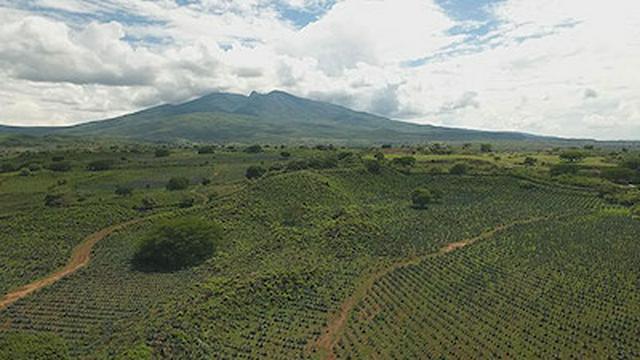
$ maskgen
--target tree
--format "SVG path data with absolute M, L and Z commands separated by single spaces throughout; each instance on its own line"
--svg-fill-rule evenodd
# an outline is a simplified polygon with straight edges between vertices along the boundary
M 261 146 L 259 145 L 253 145 L 244 149 L 244 152 L 249 153 L 258 153 L 263 152 L 263 150 Z
M 260 166 L 255 166 L 255 165 L 247 168 L 245 175 L 247 179 L 251 179 L 250 180 L 259 178 L 263 176 L 266 172 L 266 171 L 267 170 Z
M 115 190 L 115 194 L 119 196 L 131 196 L 133 191 L 130 187 L 119 185 L 118 185 Z
M 490 144 L 481 144 L 480 149 L 481 152 L 484 153 L 489 153 L 493 152 L 493 146 Z
M 627 159 L 623 161 L 622 166 L 626 168 L 640 172 L 640 155 L 636 157 L 627 158 Z
M 379 174 L 381 171 L 382 167 L 379 161 L 369 160 L 365 160 L 364 163 L 365 167 L 367 171 L 373 174 Z
M 463 163 L 456 163 L 449 171 L 449 173 L 453 175 L 463 175 L 467 173 L 469 169 L 467 164 Z
M 150 197 L 147 197 L 143 198 L 140 205 L 137 209 L 141 211 L 147 211 L 151 210 L 157 206 L 158 204 L 156 200 L 154 198 Z
M 640 173 L 637 172 L 625 167 L 614 167 L 612 168 L 603 169 L 601 173 L 604 178 L 615 183 L 622 184 L 631 184 L 640 182 Z
M 159 157 L 158 158 L 162 157 L 166 157 L 170 156 L 171 153 L 169 149 L 165 148 L 159 148 L 155 150 L 155 157 Z
M 50 207 L 62 207 L 66 205 L 66 201 L 63 194 L 46 194 L 44 200 L 44 202 L 45 206 Z
M 292 155 L 290 153 L 286 151 L 282 151 L 280 154 L 281 157 L 284 158 L 288 158 Z
M 172 271 L 199 264 L 213 255 L 216 247 L 222 237 L 222 230 L 220 226 L 214 223 L 194 218 L 186 218 L 188 219 L 168 220 L 160 223 L 142 239 L 134 256 L 134 264 L 143 270 L 160 271 Z
M 90 171 L 104 171 L 108 170 L 112 168 L 114 164 L 114 161 L 109 159 L 104 159 L 106 160 L 99 160 L 93 161 L 87 165 L 87 169 Z
M 215 152 L 215 146 L 209 145 L 205 146 L 199 146 L 197 150 L 198 154 L 214 154 Z
M 0 165 L 0 172 L 3 173 L 7 173 L 16 171 L 17 169 L 13 164 L 9 163 L 2 163 L 4 164 Z
M 415 190 L 412 194 L 411 199 L 414 207 L 417 208 L 422 209 L 426 208 L 428 204 L 432 203 L 434 200 L 434 194 L 428 189 L 421 188 Z
M 631 211 L 632 216 L 639 218 L 640 218 L 640 204 L 635 206 L 634 206 Z
M 190 180 L 188 178 L 182 177 L 174 177 L 169 180 L 169 181 L 166 186 L 167 190 L 174 191 L 179 190 L 183 190 L 188 188 L 190 184 Z
M 570 175 L 574 175 L 578 173 L 579 169 L 579 167 L 575 165 L 571 164 L 556 164 L 558 165 L 554 165 L 550 168 L 550 172 L 551 176 Z
M 570 149 L 572 150 L 567 150 L 562 152 L 559 156 L 561 159 L 570 162 L 578 162 L 582 160 L 586 157 L 585 153 L 579 150 L 575 149 Z
M 61 162 L 54 162 L 50 164 L 49 165 L 49 170 L 57 172 L 65 172 L 70 171 L 72 167 L 70 163 L 69 162 L 65 162 L 59 161 Z
M 405 157 L 400 157 L 392 159 L 392 164 L 401 166 L 406 167 L 411 167 L 415 166 L 416 162 L 415 158 L 411 156 L 403 156 Z
M 375 153 L 374 158 L 379 162 L 383 161 L 385 158 L 385 156 L 383 152 L 378 151 L 378 152 Z

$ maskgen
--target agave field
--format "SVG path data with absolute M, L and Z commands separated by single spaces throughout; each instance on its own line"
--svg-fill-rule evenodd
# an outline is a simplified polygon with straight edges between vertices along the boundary
M 99 241 L 93 249 L 91 262 L 77 272 L 0 310 L 0 344 L 47 343 L 73 358 L 219 358 L 224 359 L 363 358 L 636 358 L 640 356 L 639 222 L 592 191 L 556 186 L 548 182 L 523 180 L 494 170 L 458 175 L 435 173 L 422 164 L 414 170 L 400 169 L 385 162 L 373 173 L 356 156 L 340 155 L 334 165 L 321 168 L 287 168 L 289 162 L 324 155 L 327 151 L 293 150 L 294 160 L 283 160 L 279 150 L 247 155 L 229 151 L 203 155 L 177 150 L 168 158 L 133 154 L 118 168 L 93 176 L 78 170 L 66 175 L 69 194 L 91 193 L 85 203 L 53 209 L 39 204 L 50 183 L 42 185 L 41 194 L 21 201 L 7 186 L 1 196 L 14 197 L 15 210 L 4 206 L 0 239 L 0 289 L 3 293 L 40 277 L 65 264 L 73 247 L 97 229 L 132 219 L 143 219 Z M 218 223 L 225 236 L 212 257 L 196 266 L 176 271 L 142 271 L 132 263 L 138 243 L 159 221 L 190 216 Z M 411 193 L 418 188 L 428 188 L 438 198 L 423 209 L 412 206 Z M 174 192 L 163 187 L 170 177 L 183 174 L 192 181 L 188 189 Z M 270 170 L 258 180 L 245 180 L 244 168 L 259 165 Z M 113 183 L 123 183 L 134 189 L 131 197 L 113 195 Z M 154 209 L 139 211 L 136 204 L 150 195 L 160 204 Z M 200 199 L 194 206 L 177 206 L 181 198 L 197 193 Z

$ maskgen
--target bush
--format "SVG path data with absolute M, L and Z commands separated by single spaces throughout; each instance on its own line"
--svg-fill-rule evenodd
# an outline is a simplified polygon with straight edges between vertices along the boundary
M 280 151 L 280 156 L 283 158 L 288 158 L 292 155 L 290 153 L 286 151 L 282 151 L 281 153 Z
M 159 157 L 158 158 L 162 157 L 166 157 L 170 156 L 171 153 L 169 149 L 163 148 L 159 148 L 155 150 L 155 157 Z
M 364 163 L 365 167 L 367 171 L 373 174 L 379 174 L 381 171 L 382 167 L 380 163 L 380 162 L 373 160 L 365 160 Z
M 412 194 L 411 199 L 414 207 L 417 208 L 422 209 L 426 208 L 428 204 L 434 202 L 435 198 L 434 194 L 428 189 L 420 188 L 422 189 L 416 189 Z
M 573 150 L 567 150 L 561 153 L 559 156 L 561 159 L 570 162 L 578 162 L 582 160 L 586 157 L 585 153 L 581 151 L 576 149 L 571 149 Z
M 248 167 L 245 174 L 246 178 L 252 180 L 252 179 L 256 179 L 261 177 L 266 173 L 266 169 L 260 166 L 251 166 L 249 167 Z
M 190 180 L 188 178 L 182 177 L 174 177 L 169 180 L 169 181 L 166 186 L 167 190 L 174 191 L 187 189 L 188 188 L 190 184 Z
M 403 156 L 405 157 L 400 157 L 392 159 L 392 164 L 405 167 L 411 167 L 415 166 L 416 162 L 415 158 L 411 156 Z
M 449 171 L 449 173 L 453 175 L 463 175 L 467 173 L 469 169 L 467 164 L 461 163 L 456 163 Z
M 153 198 L 149 197 L 144 197 L 146 198 L 143 198 L 140 205 L 137 209 L 141 211 L 148 211 L 154 209 L 158 205 L 157 201 Z
M 70 357 L 68 344 L 60 337 L 51 333 L 38 332 L 34 333 L 24 331 L 19 333 L 13 332 L 4 332 L 0 337 L 0 359 L 59 359 L 69 359 Z
M 217 224 L 194 218 L 170 220 L 158 224 L 140 243 L 134 257 L 134 263 L 141 269 L 155 271 L 172 271 L 199 264 L 213 255 L 216 247 L 222 237 L 221 227 Z
M 632 217 L 633 216 L 639 218 L 640 218 L 640 205 L 635 205 L 631 210 Z
M 54 162 L 50 164 L 49 165 L 49 170 L 57 172 L 65 172 L 70 171 L 72 167 L 70 163 L 60 161 L 62 162 Z
M 25 169 L 21 170 L 21 171 L 19 175 L 24 177 L 31 176 L 32 174 L 30 170 L 28 169 Z
M 523 162 L 523 165 L 530 166 L 535 166 L 537 163 L 537 159 L 532 157 L 526 157 Z
M 16 171 L 17 169 L 13 164 L 9 163 L 2 163 L 4 164 L 0 165 L 0 172 L 3 173 L 7 173 Z
M 61 194 L 46 194 L 44 200 L 44 202 L 45 206 L 50 207 L 62 207 L 66 205 L 66 201 L 63 195 Z
M 92 171 L 104 171 L 109 170 L 113 167 L 114 163 L 114 160 L 110 160 L 106 159 L 108 160 L 97 160 L 92 162 L 87 165 L 87 170 Z
M 198 147 L 198 154 L 214 154 L 215 152 L 215 148 L 216 147 L 208 145 L 210 146 L 204 146 Z
M 613 168 L 608 168 L 601 171 L 602 177 L 606 179 L 615 183 L 622 184 L 631 184 L 640 182 L 640 173 L 625 167 L 615 167 Z
M 383 152 L 378 151 L 378 152 L 375 153 L 374 156 L 375 159 L 380 162 L 384 160 L 385 158 L 385 156 Z
M 493 152 L 493 146 L 490 144 L 481 144 L 480 149 L 481 152 L 484 153 L 489 153 Z
M 195 199 L 192 197 L 185 197 L 180 201 L 179 206 L 181 208 L 188 208 L 193 207 L 195 203 Z
M 117 186 L 115 190 L 115 194 L 119 196 L 131 196 L 133 191 L 130 187 L 123 186 L 119 185 L 120 186 Z
M 259 145 L 253 145 L 244 149 L 244 152 L 249 153 L 258 153 L 263 152 L 263 150 L 261 146 Z
M 570 175 L 574 175 L 578 173 L 579 169 L 579 167 L 571 164 L 557 164 L 559 165 L 555 165 L 550 168 L 550 172 L 551 176 Z
M 57 156 L 53 156 L 52 159 L 53 162 L 59 162 L 64 160 L 65 158 L 64 156 L 58 155 Z

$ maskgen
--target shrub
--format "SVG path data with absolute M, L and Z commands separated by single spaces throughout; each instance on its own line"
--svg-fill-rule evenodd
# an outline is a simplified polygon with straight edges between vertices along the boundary
M 192 197 L 185 197 L 180 201 L 179 206 L 181 208 L 188 208 L 193 207 L 195 203 L 195 199 Z
M 493 152 L 493 146 L 490 144 L 481 144 L 480 149 L 481 152 L 484 153 L 489 153 Z
M 44 200 L 44 202 L 45 206 L 50 207 L 62 207 L 66 205 L 66 201 L 63 195 L 61 194 L 46 194 Z
M 209 178 L 204 178 L 201 180 L 201 184 L 204 186 L 208 186 L 207 185 L 211 184 L 211 179 Z
M 266 169 L 260 166 L 251 166 L 249 167 L 248 167 L 245 174 L 246 178 L 252 180 L 252 179 L 256 179 L 261 177 L 266 173 Z
M 249 153 L 258 153 L 263 152 L 263 150 L 261 146 L 259 145 L 253 145 L 244 149 L 244 152 Z
M 639 218 L 640 218 L 640 205 L 635 205 L 631 210 L 632 217 L 633 216 Z
M 53 156 L 52 159 L 53 162 L 59 162 L 64 160 L 65 159 L 64 156 L 58 155 L 57 156 Z
M 610 181 L 620 184 L 630 184 L 640 182 L 640 173 L 625 167 L 616 167 L 612 168 L 609 168 L 602 170 L 602 177 Z
M 41 165 L 37 163 L 33 163 L 28 165 L 28 169 L 33 172 L 41 170 Z
M 632 158 L 627 159 L 623 162 L 622 166 L 629 169 L 637 171 L 640 171 L 640 156 Z
M 367 171 L 373 174 L 379 174 L 381 171 L 382 167 L 380 163 L 380 162 L 373 160 L 365 160 L 364 163 L 365 167 Z
M 97 160 L 92 162 L 87 165 L 87 169 L 90 171 L 103 171 L 110 170 L 113 166 L 115 161 L 107 159 L 105 160 Z
M 115 190 L 115 194 L 119 196 L 131 196 L 133 191 L 130 187 L 118 185 Z
M 19 333 L 13 332 L 6 332 L 0 336 L 0 359 L 69 359 L 70 357 L 68 344 L 60 337 L 51 333 L 37 332 L 33 333 L 25 331 Z
M 49 170 L 57 172 L 65 172 L 70 171 L 72 167 L 70 163 L 61 161 L 59 162 L 54 162 L 50 164 L 49 165 Z
M 461 163 L 456 163 L 449 171 L 449 173 L 453 175 L 463 175 L 467 173 L 469 169 L 467 164 Z
M 215 248 L 222 236 L 222 230 L 217 224 L 193 218 L 173 220 L 165 221 L 159 224 L 148 234 L 142 239 L 134 256 L 134 263 L 141 269 L 155 271 L 172 271 L 199 264 L 214 254 Z
M 411 156 L 403 156 L 405 157 L 400 157 L 392 159 L 392 164 L 405 167 L 411 167 L 415 166 L 416 162 L 415 158 Z
M 28 169 L 25 169 L 21 170 L 21 171 L 19 175 L 25 177 L 32 175 L 31 171 Z
M 167 190 L 174 191 L 179 190 L 183 190 L 188 188 L 190 184 L 190 180 L 188 178 L 182 177 L 174 177 L 169 180 L 169 181 L 166 186 Z
M 198 151 L 197 149 L 198 154 L 214 154 L 215 152 L 215 147 L 210 145 L 208 146 L 204 146 L 198 147 Z
M 532 157 L 526 157 L 523 162 L 523 165 L 530 166 L 535 166 L 537 163 L 537 159 Z
M 171 153 L 169 149 L 163 148 L 159 148 L 155 150 L 155 157 L 159 157 L 158 158 L 162 157 L 166 157 L 170 156 Z
M 153 209 L 158 205 L 156 200 L 154 198 L 150 197 L 146 197 L 144 198 L 143 198 L 140 205 L 137 209 L 141 211 L 148 211 Z
M 417 189 L 412 193 L 411 198 L 414 207 L 417 208 L 422 209 L 426 208 L 428 204 L 434 202 L 435 198 L 434 194 L 428 189 L 420 188 L 422 189 Z
M 378 151 L 378 152 L 375 153 L 374 156 L 375 159 L 380 162 L 384 160 L 385 158 L 385 156 L 383 152 Z
M 570 175 L 574 175 L 578 173 L 579 169 L 579 167 L 571 164 L 557 164 L 559 165 L 555 165 L 550 168 L 550 172 L 551 176 Z
M 17 169 L 13 164 L 9 163 L 2 163 L 4 164 L 0 165 L 0 172 L 3 173 L 13 172 L 17 170 Z
M 282 151 L 281 153 L 280 151 L 280 156 L 283 158 L 288 158 L 292 155 L 290 153 L 286 151 Z

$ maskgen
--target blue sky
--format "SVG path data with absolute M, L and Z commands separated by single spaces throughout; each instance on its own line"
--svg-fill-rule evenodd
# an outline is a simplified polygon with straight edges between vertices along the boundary
M 640 3 L 628 1 L 587 2 L 579 0 L 167 0 L 0 0 L 0 123 L 28 125 L 61 125 L 111 117 L 154 105 L 180 102 L 214 91 L 246 93 L 277 89 L 407 121 L 462 127 L 533 132 L 542 134 L 609 139 L 640 139 L 640 73 Z

